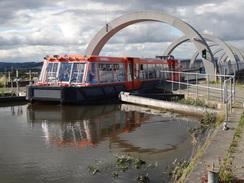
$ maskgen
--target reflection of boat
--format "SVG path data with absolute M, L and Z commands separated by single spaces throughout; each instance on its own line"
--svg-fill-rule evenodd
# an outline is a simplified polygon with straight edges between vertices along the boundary
M 97 143 L 106 137 L 117 134 L 122 133 L 128 133 L 136 127 L 140 126 L 142 121 L 149 118 L 152 115 L 144 114 L 139 115 L 139 112 L 128 113 L 120 111 L 120 105 L 111 105 L 89 106 L 81 107 L 83 106 L 66 106 L 42 105 L 29 105 L 27 109 L 27 113 L 28 121 L 32 123 L 32 126 L 38 125 L 38 124 L 42 126 L 48 144 L 64 145 L 82 147 L 89 145 L 91 146 Z
M 179 144 L 184 144 L 189 137 L 186 132 L 188 128 L 196 124 L 186 122 L 178 121 L 169 116 L 166 117 L 158 116 L 145 112 L 142 113 L 135 110 L 135 106 L 123 104 L 123 106 L 119 105 L 89 106 L 71 106 L 29 105 L 27 111 L 28 121 L 31 122 L 33 127 L 37 125 L 42 126 L 46 139 L 47 144 L 50 144 L 56 147 L 77 147 L 82 149 L 88 146 L 91 147 L 105 140 L 109 137 L 110 145 L 113 149 L 125 149 L 122 151 L 131 152 L 152 152 L 150 153 L 161 152 L 174 151 Z
M 27 109 L 29 120 L 35 120 L 33 121 L 39 120 L 43 120 L 45 119 L 50 122 L 56 121 L 63 122 L 86 119 L 96 118 L 97 116 L 106 115 L 106 114 L 111 112 L 120 110 L 120 105 L 103 105 L 73 106 L 74 105 L 66 106 L 47 105 L 41 104 L 37 104 L 39 105 L 29 105 Z

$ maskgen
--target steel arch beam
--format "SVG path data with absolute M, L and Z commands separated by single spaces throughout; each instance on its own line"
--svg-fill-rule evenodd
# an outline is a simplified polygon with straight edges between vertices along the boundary
M 229 45 L 229 46 L 232 51 L 235 57 L 235 53 L 238 57 L 239 59 L 239 61 L 243 61 L 244 59 L 243 60 L 243 55 L 241 51 L 235 47 L 231 45 Z M 228 55 L 227 53 L 223 53 L 218 59 L 217 64 L 221 63 L 220 62 L 225 60 L 228 56 Z M 219 48 L 215 50 L 213 54 L 214 55 L 223 50 L 223 48 Z M 226 57 L 224 56 L 227 55 Z M 238 60 L 237 61 L 238 63 Z
M 237 70 L 239 70 L 238 67 L 237 61 L 232 50 L 229 45 L 225 43 L 225 42 L 214 36 L 207 34 L 202 34 L 202 36 L 206 39 L 210 40 L 216 43 L 222 48 L 223 48 L 224 52 L 227 54 L 231 61 L 235 62 L 237 66 Z M 240 57 L 242 57 L 241 54 Z
M 197 50 L 192 57 L 190 61 L 189 67 L 192 68 L 195 61 L 199 54 L 199 53 Z M 207 45 L 210 47 L 215 46 L 218 44 L 214 43 L 211 43 Z M 213 57 L 215 54 L 216 53 L 213 53 Z
M 181 44 L 187 41 L 191 40 L 196 41 L 196 38 L 189 39 L 187 36 L 183 36 L 177 39 L 169 45 L 165 51 L 164 51 L 163 55 L 170 55 L 175 48 Z M 211 54 L 213 58 L 212 62 L 214 63 L 215 68 L 214 70 L 215 72 L 209 72 L 209 70 L 206 65 L 205 63 L 205 59 L 203 58 L 202 57 L 203 64 L 207 73 L 211 74 L 215 74 L 216 73 L 216 66 L 213 55 L 209 47 L 210 53 Z M 190 67 L 192 67 L 197 57 L 202 50 L 197 50 L 196 52 L 191 59 L 190 63 Z
M 88 45 L 85 54 L 88 55 L 99 55 L 99 54 L 104 46 L 111 37 L 119 31 L 128 26 L 136 23 L 148 21 L 162 22 L 170 25 L 178 29 L 185 34 L 187 38 L 191 40 L 198 50 L 199 52 L 204 49 L 208 50 L 207 51 L 207 59 L 204 60 L 204 65 L 206 69 L 206 72 L 211 73 L 215 73 L 215 64 L 213 61 L 214 59 L 210 49 L 204 39 L 195 29 L 185 22 L 177 18 L 165 13 L 156 11 L 135 11 L 137 12 L 132 12 L 121 16 L 113 20 L 103 27 L 93 38 Z
M 237 65 L 237 61 L 232 50 L 229 45 L 228 45 L 224 42 L 216 37 L 208 34 L 202 34 L 202 36 L 204 39 L 208 39 L 208 40 L 212 41 L 220 46 L 229 57 L 232 61 L 236 62 Z M 169 46 L 164 52 L 163 55 L 170 55 L 170 54 L 176 47 L 184 42 L 189 40 L 189 38 L 185 36 L 183 36 L 173 42 Z M 190 64 L 193 65 L 192 61 L 193 62 L 195 62 L 196 57 L 197 59 L 197 54 L 194 54 Z M 239 50 L 238 56 L 239 58 L 243 58 L 243 57 Z M 205 65 L 203 66 L 207 69 Z M 198 53 L 200 53 L 199 51 L 198 49 Z M 204 63 L 204 59 L 203 62 Z

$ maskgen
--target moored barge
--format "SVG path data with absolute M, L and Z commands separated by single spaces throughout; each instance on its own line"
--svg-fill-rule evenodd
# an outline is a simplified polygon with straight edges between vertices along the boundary
M 179 60 L 173 58 L 167 57 L 150 58 L 146 59 L 131 57 L 116 57 L 76 55 L 56 55 L 52 56 L 45 56 L 44 61 L 40 76 L 37 83 L 27 86 L 26 99 L 32 103 L 38 101 L 60 102 L 61 104 L 70 103 L 82 104 L 96 102 L 113 98 L 118 96 L 121 91 L 129 91 L 144 88 L 151 88 L 159 84 L 159 80 L 164 79 L 179 80 L 179 76 L 176 74 L 162 74 L 162 70 L 171 71 L 180 71 L 181 68 Z

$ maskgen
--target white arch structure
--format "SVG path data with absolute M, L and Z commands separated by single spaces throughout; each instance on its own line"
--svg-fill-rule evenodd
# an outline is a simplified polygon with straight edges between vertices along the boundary
M 231 45 L 229 45 L 230 48 L 233 52 L 235 57 L 235 53 L 238 56 L 239 60 L 239 61 L 243 61 L 244 60 L 244 56 L 240 50 L 235 47 Z M 220 62 L 224 62 L 225 60 L 228 56 L 229 55 L 224 52 L 221 56 L 220 55 L 217 61 L 217 66 Z M 193 65 L 195 61 L 199 54 L 197 50 L 192 57 L 190 63 L 190 67 L 193 67 Z M 220 47 L 218 48 L 215 50 L 214 49 L 213 55 L 215 55 L 219 52 L 223 50 L 224 49 Z M 217 46 L 219 45 L 216 43 L 212 43 L 214 42 L 207 44 L 210 46 L 208 47 Z M 238 64 L 238 59 L 237 62 Z
M 241 52 L 241 51 L 234 47 L 227 44 L 223 41 L 216 37 L 208 34 L 201 34 L 203 38 L 214 42 L 214 45 L 219 45 L 220 47 L 221 48 L 217 51 L 224 50 L 225 55 L 226 57 L 223 55 L 218 60 L 218 62 L 224 58 L 229 57 L 231 61 L 235 62 L 237 66 L 237 70 L 239 71 L 238 64 L 235 56 L 234 53 L 238 56 L 240 60 L 244 58 L 242 53 Z M 189 40 L 190 40 L 187 36 L 183 36 L 181 37 L 170 44 L 166 50 L 164 51 L 163 55 L 170 55 L 173 50 L 178 46 L 183 43 Z M 190 66 L 192 66 L 200 52 L 199 53 L 199 49 L 193 56 L 191 59 L 190 64 Z M 210 44 L 209 46 L 214 46 Z M 217 53 L 216 51 L 213 55 Z M 206 66 L 205 68 L 207 69 Z
M 177 18 L 165 13 L 156 11 L 137 11 L 135 12 L 129 13 L 121 16 L 113 20 L 103 27 L 93 38 L 88 45 L 85 54 L 88 55 L 99 55 L 99 54 L 104 46 L 111 37 L 119 31 L 128 26 L 137 23 L 141 22 L 150 21 L 162 22 L 170 25 L 178 29 L 185 34 L 185 38 L 192 41 L 196 47 L 199 53 L 204 49 L 208 50 L 207 51 L 207 58 L 202 60 L 207 73 L 214 74 L 216 71 L 216 66 L 213 55 L 210 49 L 205 40 L 195 29 L 185 22 Z

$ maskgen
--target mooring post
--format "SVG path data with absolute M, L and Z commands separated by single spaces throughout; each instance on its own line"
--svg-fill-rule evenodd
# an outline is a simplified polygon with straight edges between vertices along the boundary
M 220 169 L 215 167 L 214 168 L 214 163 L 212 163 L 212 167 L 208 167 L 207 169 L 208 173 L 208 183 L 219 183 L 219 173 Z

